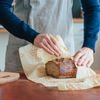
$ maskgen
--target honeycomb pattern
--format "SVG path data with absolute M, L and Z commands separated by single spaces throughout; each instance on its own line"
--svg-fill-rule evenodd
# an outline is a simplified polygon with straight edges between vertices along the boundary
M 43 49 L 38 48 L 34 46 L 32 46 L 31 50 L 28 52 L 33 56 L 35 56 L 35 60 L 38 62 L 42 60 L 41 56 L 45 53 L 44 52 Z

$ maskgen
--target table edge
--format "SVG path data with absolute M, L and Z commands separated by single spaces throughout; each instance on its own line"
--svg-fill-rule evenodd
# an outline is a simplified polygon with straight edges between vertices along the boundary
M 24 74 L 24 71 L 9 71 L 12 72 L 19 73 L 20 74 Z M 98 74 L 100 74 L 100 70 L 93 70 Z

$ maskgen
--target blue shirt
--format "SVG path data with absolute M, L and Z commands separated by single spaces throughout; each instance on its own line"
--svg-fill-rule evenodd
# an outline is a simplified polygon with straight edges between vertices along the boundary
M 19 38 L 24 39 L 32 43 L 33 44 L 35 38 L 39 33 L 34 30 L 28 25 L 23 21 L 21 21 L 16 15 L 15 16 L 13 12 L 11 12 L 10 7 L 11 9 L 11 5 L 13 1 L 14 0 L 0 0 L 0 22 L 10 33 Z M 84 14 L 84 40 L 82 48 L 83 47 L 88 47 L 94 50 L 95 52 L 95 44 L 98 37 L 99 28 L 100 22 L 100 7 L 99 0 L 80 0 L 81 2 Z

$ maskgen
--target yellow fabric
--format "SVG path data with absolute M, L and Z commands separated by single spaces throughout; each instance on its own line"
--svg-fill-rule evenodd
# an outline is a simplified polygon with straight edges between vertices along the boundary
M 91 88 L 96 86 L 100 86 L 100 75 L 98 75 L 90 68 L 85 67 L 87 66 L 78 66 L 76 65 L 77 69 L 78 67 L 76 78 L 57 79 L 50 76 L 47 76 L 45 72 L 45 63 L 51 60 L 58 58 L 58 59 L 63 58 L 71 58 L 71 57 L 61 37 L 59 35 L 54 38 L 58 41 L 60 48 L 59 48 L 62 54 L 61 56 L 57 57 L 56 57 L 53 55 L 48 54 L 47 52 L 42 49 L 35 46 L 31 44 L 28 45 L 20 48 L 19 51 L 21 61 L 25 74 L 29 80 L 33 81 L 37 83 L 40 83 L 47 87 L 58 87 L 59 90 L 75 90 L 86 89 Z

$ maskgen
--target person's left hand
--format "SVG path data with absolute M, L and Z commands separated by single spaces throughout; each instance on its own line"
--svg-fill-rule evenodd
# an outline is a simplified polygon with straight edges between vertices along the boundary
M 76 64 L 79 66 L 85 66 L 86 64 L 86 67 L 90 67 L 92 64 L 94 60 L 93 53 L 94 52 L 91 48 L 85 47 L 84 47 L 78 51 L 73 57 L 73 61 L 78 63 Z

